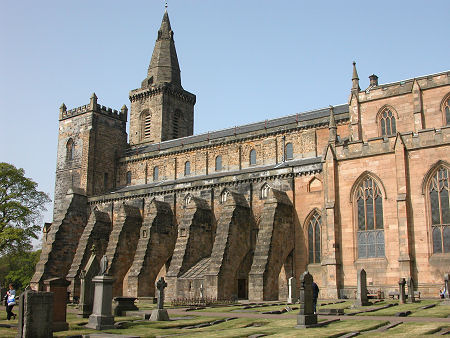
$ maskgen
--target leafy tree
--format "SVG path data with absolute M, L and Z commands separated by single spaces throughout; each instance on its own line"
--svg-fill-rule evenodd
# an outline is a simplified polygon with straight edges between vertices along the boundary
M 0 285 L 5 286 L 12 282 L 16 289 L 16 290 L 21 291 L 29 284 L 35 270 L 35 267 L 40 257 L 41 250 L 33 251 L 32 252 L 22 251 L 7 254 L 0 258 Z
M 22 251 L 29 251 L 31 248 L 31 239 L 36 238 L 41 228 L 39 224 L 46 203 L 50 202 L 48 195 L 43 192 L 37 190 L 37 183 L 26 177 L 23 169 L 18 169 L 14 166 L 10 164 L 2 162 L 0 165 L 0 255 L 13 252 Z

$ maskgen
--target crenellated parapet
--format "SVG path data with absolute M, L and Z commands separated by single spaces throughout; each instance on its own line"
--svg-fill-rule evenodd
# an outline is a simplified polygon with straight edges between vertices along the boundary
M 123 110 L 119 111 L 115 109 L 101 105 L 97 104 L 93 111 L 88 103 L 87 104 L 72 109 L 60 112 L 59 121 L 63 120 L 90 112 L 96 112 L 112 118 L 120 120 L 126 123 L 127 119 L 127 114 Z

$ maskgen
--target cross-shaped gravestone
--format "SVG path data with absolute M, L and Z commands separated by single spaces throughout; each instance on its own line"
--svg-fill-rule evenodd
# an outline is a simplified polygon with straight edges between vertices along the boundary
M 406 281 L 405 278 L 401 278 L 398 283 L 399 285 L 399 299 L 402 304 L 406 303 L 406 299 L 405 290 Z
M 413 303 L 415 302 L 414 287 L 414 283 L 412 277 L 409 277 L 408 280 L 407 285 L 408 283 L 408 301 L 409 303 Z
M 167 283 L 165 282 L 164 277 L 161 277 L 156 284 L 156 286 L 158 290 L 158 295 L 157 308 L 159 309 L 163 309 L 164 305 L 164 288 L 168 287 L 167 286 Z

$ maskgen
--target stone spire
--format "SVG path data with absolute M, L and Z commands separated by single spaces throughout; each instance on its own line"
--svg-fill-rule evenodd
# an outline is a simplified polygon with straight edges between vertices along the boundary
M 359 80 L 358 74 L 356 68 L 356 63 L 357 62 L 353 61 L 353 66 L 352 83 L 352 92 L 358 92 L 360 91 Z
M 330 110 L 329 129 L 329 142 L 335 143 L 337 140 L 337 128 L 334 113 L 334 107 L 330 105 Z
M 171 28 L 167 8 L 164 13 L 160 29 L 159 29 L 157 38 L 150 63 L 147 78 L 142 82 L 142 87 L 148 87 L 165 83 L 169 83 L 176 86 L 181 87 L 181 83 L 180 70 L 173 36 L 174 34 Z

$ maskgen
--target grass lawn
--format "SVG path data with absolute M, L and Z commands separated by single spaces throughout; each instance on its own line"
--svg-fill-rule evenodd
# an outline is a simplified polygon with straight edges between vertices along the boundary
M 438 331 L 442 328 L 449 327 L 449 326 L 442 323 L 436 322 L 405 322 L 387 331 L 380 332 L 366 333 L 361 336 L 368 337 L 376 337 L 390 335 L 388 336 L 403 337 L 421 337 L 428 334 L 432 334 Z

